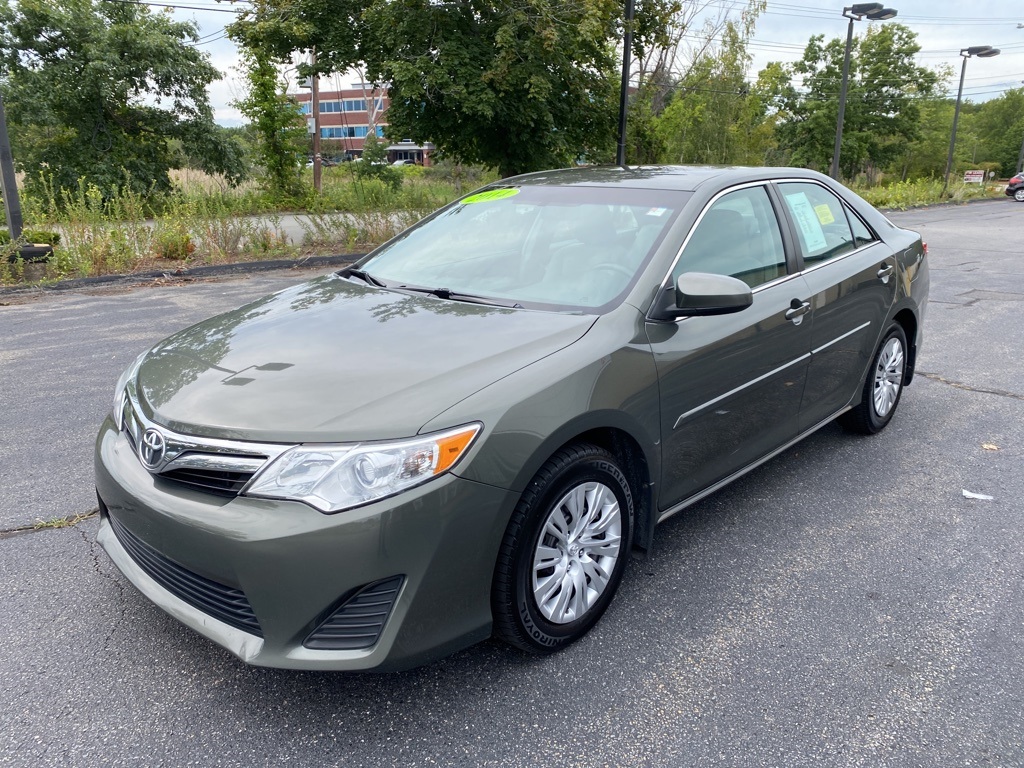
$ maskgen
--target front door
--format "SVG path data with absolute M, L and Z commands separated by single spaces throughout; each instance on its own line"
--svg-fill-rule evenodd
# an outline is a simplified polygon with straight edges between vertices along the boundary
M 663 511 L 725 478 L 793 438 L 798 432 L 798 413 L 810 355 L 809 289 L 801 276 L 790 273 L 775 210 L 764 186 L 756 185 L 730 191 L 712 202 L 695 225 L 673 270 L 672 281 L 685 272 L 709 272 L 732 275 L 747 282 L 753 289 L 753 305 L 737 313 L 715 316 L 686 318 L 672 323 L 648 322 L 647 330 L 659 375 L 661 404 L 662 465 L 660 506 Z

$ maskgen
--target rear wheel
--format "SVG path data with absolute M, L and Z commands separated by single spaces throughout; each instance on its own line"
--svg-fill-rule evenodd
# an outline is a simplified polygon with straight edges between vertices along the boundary
M 616 458 L 602 448 L 586 443 L 560 450 L 542 468 L 522 496 L 507 529 L 496 566 L 492 602 L 496 636 L 511 644 L 534 653 L 551 653 L 586 635 L 607 608 L 621 579 L 630 547 L 634 513 L 633 497 L 625 475 Z
M 867 434 L 877 433 L 887 425 L 897 408 L 902 393 L 907 363 L 907 341 L 903 329 L 898 323 L 894 323 L 883 338 L 865 381 L 860 404 L 840 417 L 841 424 L 851 431 Z
M 1014 191 L 1014 199 L 1019 202 L 1024 202 L 1024 187 L 1021 188 Z

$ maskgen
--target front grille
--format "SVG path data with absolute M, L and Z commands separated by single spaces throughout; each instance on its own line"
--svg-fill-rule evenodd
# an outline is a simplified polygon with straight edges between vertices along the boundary
M 118 540 L 139 567 L 164 588 L 189 604 L 229 625 L 263 638 L 259 623 L 244 593 L 240 590 L 219 583 L 196 574 L 161 554 L 140 539 L 108 513 L 107 517 Z
M 395 576 L 363 587 L 354 595 L 346 600 L 325 619 L 303 642 L 304 647 L 319 650 L 357 650 L 371 647 L 376 643 L 389 616 L 404 580 L 404 576 Z
M 122 399 L 121 414 L 121 430 L 136 456 L 154 476 L 203 493 L 231 498 L 236 496 L 264 465 L 278 456 L 290 446 L 213 439 L 181 434 L 147 420 L 137 407 L 130 393 L 127 389 Z M 148 431 L 158 432 L 163 441 L 163 447 L 158 459 L 150 458 L 150 464 L 145 463 L 142 456 L 144 439 Z
M 158 475 L 160 478 L 167 479 L 200 491 L 230 497 L 236 496 L 241 489 L 245 486 L 255 473 L 251 472 L 215 470 L 210 470 L 194 468 L 180 468 L 166 471 Z

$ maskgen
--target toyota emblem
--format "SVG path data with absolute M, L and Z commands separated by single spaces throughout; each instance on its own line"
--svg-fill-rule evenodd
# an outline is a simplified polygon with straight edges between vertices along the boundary
M 142 438 L 142 443 L 140 453 L 140 457 L 143 464 L 150 469 L 155 469 L 161 462 L 163 458 L 165 449 L 165 440 L 162 434 L 158 430 L 150 428 L 146 430 Z

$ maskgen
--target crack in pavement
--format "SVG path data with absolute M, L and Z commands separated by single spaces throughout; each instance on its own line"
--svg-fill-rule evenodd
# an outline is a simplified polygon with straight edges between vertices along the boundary
M 1024 401 L 1024 394 L 1020 394 L 1003 390 L 990 389 L 972 386 L 967 384 L 949 379 L 935 373 L 920 371 L 916 371 L 915 374 L 942 383 L 946 384 L 952 387 L 968 391 L 978 393 L 989 394 Z
M 98 507 L 85 513 L 68 516 L 59 521 L 47 523 L 43 521 L 30 525 L 4 529 L 0 529 L 0 539 L 9 538 L 20 535 L 35 533 L 43 531 L 77 527 L 79 523 L 92 519 L 99 513 Z
M 117 590 L 117 602 L 120 606 L 118 619 L 111 622 L 108 630 L 102 642 L 102 653 L 107 652 L 114 635 L 120 625 L 127 623 L 128 613 L 128 607 L 125 601 L 125 584 L 115 576 L 105 571 L 102 565 L 98 551 L 98 545 L 95 539 L 87 535 L 85 531 L 79 528 L 78 532 L 88 549 L 88 554 L 91 560 L 93 571 L 100 577 L 110 582 Z

